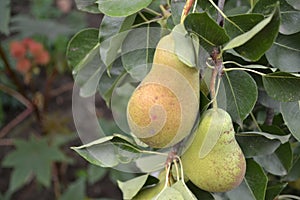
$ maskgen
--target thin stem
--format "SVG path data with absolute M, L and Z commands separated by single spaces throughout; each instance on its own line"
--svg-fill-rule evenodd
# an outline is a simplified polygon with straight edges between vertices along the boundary
M 142 25 L 149 24 L 153 22 L 156 22 L 164 18 L 156 18 L 151 20 L 150 20 L 137 24 L 133 25 L 132 28 L 136 28 Z
M 216 92 L 215 90 L 216 86 L 216 82 L 217 78 L 221 79 L 221 76 L 223 69 L 222 55 L 219 50 L 220 49 L 215 48 L 212 53 L 211 56 L 211 57 L 214 62 L 214 66 L 215 64 L 213 71 L 212 70 L 212 75 L 210 83 L 210 93 L 211 99 L 213 102 L 213 108 L 217 108 Z
M 143 9 L 145 10 L 145 11 L 151 14 L 153 14 L 157 16 L 162 16 L 162 14 L 158 12 L 156 12 L 156 11 L 151 9 L 147 7 Z
M 245 32 L 236 24 L 228 18 L 227 17 L 223 12 L 213 1 L 214 0 L 209 0 L 209 1 L 215 8 L 222 16 L 222 17 L 232 24 L 237 28 L 243 33 Z
M 238 70 L 243 71 L 247 71 L 258 74 L 258 75 L 265 76 L 266 74 L 250 69 L 244 68 L 228 68 L 223 70 L 227 72 L 229 71 L 233 71 Z
M 192 12 L 193 13 L 197 12 L 196 11 L 196 9 L 198 1 L 199 0 L 195 0 L 194 6 Z
M 182 25 L 184 21 L 190 10 L 193 5 L 195 0 L 187 0 L 182 12 L 181 19 L 181 23 Z
M 222 28 L 223 26 L 224 22 L 223 24 L 224 19 L 221 13 L 222 12 L 218 12 L 217 22 Z M 225 0 L 219 0 L 218 3 L 218 8 L 221 10 L 225 9 L 224 8 Z
M 279 200 L 290 199 L 300 200 L 300 197 L 299 196 L 291 195 L 280 195 L 276 198 Z
M 145 22 L 146 22 L 150 21 L 140 12 L 138 12 L 138 13 Z
M 260 132 L 262 132 L 262 130 L 259 125 L 255 117 L 251 111 L 250 114 L 250 115 L 255 125 Z

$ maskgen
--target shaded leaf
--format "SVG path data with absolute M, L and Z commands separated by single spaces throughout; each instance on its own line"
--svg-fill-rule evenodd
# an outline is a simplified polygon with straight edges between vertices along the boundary
M 254 161 L 251 159 L 247 159 L 246 167 L 247 166 L 245 177 L 244 180 L 239 187 L 236 188 L 226 193 L 226 194 L 230 199 L 231 200 L 240 200 L 242 195 L 243 199 L 244 200 L 264 200 L 265 198 L 266 191 L 268 179 L 262 168 Z
M 297 0 L 286 0 L 287 2 L 288 3 L 295 8 L 295 9 L 300 10 L 300 2 Z
M 300 26 L 295 25 L 298 24 L 300 24 L 300 12 L 298 11 L 286 11 L 281 13 L 281 22 L 282 20 L 279 31 L 283 34 L 287 34 L 287 35 L 296 33 L 300 31 Z
M 80 200 L 85 199 L 86 188 L 85 183 L 85 178 L 79 178 L 78 180 L 74 182 L 69 185 L 67 190 L 62 195 L 59 199 L 60 200 L 71 200 L 69 199 L 76 200 Z
M 299 133 L 300 127 L 300 101 L 296 102 L 292 102 L 284 103 L 282 101 L 280 108 L 284 121 L 287 126 L 291 132 L 294 137 L 299 141 L 300 141 L 300 131 Z
M 292 158 L 292 153 L 291 148 L 289 143 L 286 143 L 282 145 L 273 153 L 268 155 L 262 156 L 254 157 L 254 160 L 260 164 L 266 171 L 272 174 L 280 176 L 283 176 L 287 174 L 287 172 L 291 166 Z
M 222 94 L 220 97 L 217 97 L 218 102 L 223 102 L 219 105 L 230 114 L 232 118 L 232 120 L 240 124 L 243 123 L 242 122 L 252 110 L 258 97 L 258 93 L 256 84 L 252 77 L 248 73 L 241 71 L 233 71 L 225 73 L 223 78 L 223 82 L 225 91 L 225 98 Z
M 93 184 L 100 180 L 101 179 L 106 175 L 107 171 L 107 169 L 105 168 L 90 164 L 89 166 L 88 164 L 87 172 L 87 176 L 88 182 L 89 184 Z
M 128 16 L 141 10 L 142 9 L 147 7 L 152 1 L 153 0 L 132 0 L 128 1 L 120 0 L 97 0 L 99 10 L 103 12 L 106 15 L 114 17 L 121 17 Z
M 180 1 L 172 0 L 171 3 L 171 8 L 172 18 L 174 25 L 180 24 L 181 19 L 182 11 L 184 7 L 185 3 L 184 1 Z
M 78 10 L 85 11 L 83 12 L 95 13 L 93 14 L 101 13 L 98 8 L 98 6 L 95 2 L 95 0 L 75 0 L 76 5 Z
M 244 33 L 249 31 L 260 22 L 264 19 L 264 16 L 260 14 L 257 14 L 250 13 L 246 14 L 243 14 L 232 16 L 227 17 L 236 24 L 239 28 L 243 30 L 243 32 L 231 23 L 229 23 L 226 19 L 224 26 L 227 33 L 230 37 L 231 38 L 233 38 Z
M 121 47 L 122 43 L 126 37 L 128 33 L 128 31 L 133 23 L 136 15 L 130 15 L 132 16 L 124 17 L 120 17 L 118 18 L 106 16 L 105 15 L 101 23 L 99 31 L 99 37 L 101 42 L 100 51 L 101 58 L 105 65 L 108 67 L 116 60 L 119 55 L 118 56 L 118 51 Z
M 67 56 L 68 62 L 69 64 L 75 72 L 73 73 L 77 73 L 82 67 L 80 64 L 85 58 L 90 51 L 98 44 L 98 30 L 93 28 L 88 28 L 90 29 L 84 29 L 80 31 L 70 39 L 67 49 Z
M 295 181 L 300 178 L 300 157 L 299 157 L 296 159 L 295 160 L 291 168 L 286 177 L 284 177 L 284 181 Z
M 290 136 L 288 134 L 287 136 L 273 135 L 268 133 L 256 132 L 244 132 L 236 134 L 236 138 L 241 147 L 242 150 L 245 156 L 249 158 L 250 157 L 266 155 L 271 154 L 279 147 L 281 143 L 283 143 L 287 142 Z
M 278 33 L 280 22 L 280 15 L 278 5 L 273 13 L 268 17 L 260 22 L 249 31 L 238 36 L 233 39 L 228 43 L 226 45 L 223 49 L 224 50 L 234 49 L 237 52 L 244 57 L 253 61 L 259 60 L 264 54 L 272 45 Z
M 53 42 L 62 35 L 67 36 L 73 34 L 74 30 L 64 24 L 60 24 L 52 20 L 44 19 L 35 19 L 25 15 L 17 15 L 13 17 L 12 17 L 11 21 L 10 30 L 13 32 L 18 32 L 22 38 L 35 36 L 33 35 L 45 36 L 51 41 Z
M 8 35 L 9 33 L 9 29 L 10 13 L 11 9 L 10 4 L 10 0 L 1 0 L 0 3 L 0 32 L 5 34 Z
M 276 100 L 283 102 L 288 102 L 299 101 L 300 99 L 299 86 L 300 88 L 300 77 L 295 76 L 291 74 L 282 72 L 274 72 L 276 73 L 271 73 L 266 75 L 262 77 L 263 79 L 263 84 L 266 91 L 269 96 Z
M 279 183 L 272 185 L 268 185 L 267 189 L 266 194 L 265 200 L 274 200 L 281 192 L 287 185 L 287 183 Z
M 215 199 L 212 194 L 199 188 L 190 181 L 188 181 L 187 184 L 188 187 L 193 193 L 196 197 L 196 198 L 200 199 L 211 200 L 215 200 Z
M 299 66 L 300 60 L 300 33 L 298 33 L 291 35 L 287 36 L 279 34 L 276 40 L 271 48 L 266 52 L 266 56 L 270 64 L 274 67 L 286 72 L 299 72 L 300 70 L 300 64 Z
M 200 43 L 200 45 L 204 47 L 210 53 L 213 47 L 222 45 L 228 42 L 229 38 L 224 29 L 219 26 L 207 13 L 192 13 L 194 14 L 189 14 L 186 18 L 184 22 L 185 27 L 187 31 L 195 34 L 199 37 Z
M 128 34 L 122 45 L 122 61 L 123 65 L 126 70 L 131 76 L 133 78 L 140 81 L 144 78 L 151 68 L 151 63 L 152 63 L 155 50 L 156 46 L 159 41 L 161 37 L 161 33 L 162 29 L 155 27 L 148 26 L 144 28 L 135 29 L 131 30 Z
M 36 177 L 37 181 L 46 187 L 49 187 L 51 182 L 51 169 L 53 162 L 62 161 L 66 161 L 68 160 L 58 147 L 49 146 L 46 138 L 41 139 L 37 139 L 32 136 L 29 141 L 21 140 L 16 140 L 14 141 L 16 149 L 7 155 L 4 159 L 2 163 L 3 167 L 13 167 L 14 169 L 10 181 L 10 185 L 9 187 L 10 191 L 14 191 L 24 185 L 33 174 Z

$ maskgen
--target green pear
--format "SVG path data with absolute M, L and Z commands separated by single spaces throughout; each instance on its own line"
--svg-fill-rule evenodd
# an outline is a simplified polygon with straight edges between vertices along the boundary
M 199 74 L 197 69 L 189 67 L 179 60 L 175 52 L 175 47 L 173 35 L 169 34 L 161 39 L 158 44 L 155 52 L 152 67 L 150 71 L 133 93 L 128 103 L 127 110 L 127 118 L 130 130 L 139 139 L 151 147 L 156 148 L 163 148 L 171 146 L 179 142 L 189 134 L 195 122 L 199 106 Z
M 187 150 L 183 154 L 181 158 L 182 160 L 184 172 L 189 179 L 197 186 L 202 189 L 211 192 L 223 192 L 231 190 L 239 185 L 242 181 L 245 175 L 246 165 L 245 159 L 242 151 L 235 139 L 235 134 L 230 115 L 225 111 L 219 108 L 213 108 L 208 110 L 204 113 L 199 126 L 191 143 Z

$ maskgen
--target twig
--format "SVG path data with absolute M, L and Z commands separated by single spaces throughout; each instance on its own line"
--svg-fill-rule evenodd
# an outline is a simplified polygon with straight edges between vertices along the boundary
M 65 84 L 62 86 L 56 89 L 51 90 L 49 95 L 50 97 L 54 97 L 58 96 L 63 93 L 68 91 L 72 90 L 74 85 L 72 81 L 71 83 Z
M 217 22 L 222 28 L 223 26 L 224 18 L 221 13 L 222 12 L 218 12 Z M 218 5 L 219 9 L 223 11 L 224 8 L 225 0 L 219 0 L 218 3 Z
M 0 139 L 0 146 L 13 146 L 13 139 Z
M 266 116 L 265 123 L 267 125 L 272 125 L 274 116 L 275 115 L 274 110 L 273 108 L 267 108 Z
M 26 94 L 25 94 L 23 86 L 17 77 L 15 73 L 12 69 L 10 65 L 2 47 L 1 42 L 0 44 L 0 56 L 2 59 L 4 63 L 5 69 L 13 81 L 16 86 L 17 86 L 18 90 L 22 95 L 26 97 Z
M 181 23 L 182 25 L 184 21 L 189 12 L 193 5 L 195 0 L 187 0 L 187 1 L 183 9 L 181 17 Z
M 211 58 L 213 59 L 214 63 L 214 68 L 212 72 L 212 75 L 210 83 L 210 92 L 211 100 L 213 100 L 213 107 L 216 108 L 217 108 L 216 93 L 215 89 L 216 85 L 216 81 L 218 77 L 220 78 L 222 74 L 223 70 L 223 63 L 221 54 L 217 48 L 214 48 L 213 53 L 212 51 Z
M 9 122 L 5 127 L 0 130 L 0 138 L 2 138 L 6 135 L 15 127 L 20 123 L 33 112 L 34 109 L 31 107 L 28 108 L 21 113 L 15 118 Z

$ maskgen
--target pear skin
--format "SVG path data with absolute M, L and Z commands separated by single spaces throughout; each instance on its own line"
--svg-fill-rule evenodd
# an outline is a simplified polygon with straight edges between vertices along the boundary
M 224 110 L 217 108 L 213 108 L 206 111 L 203 116 L 192 142 L 188 148 L 183 154 L 181 158 L 185 175 L 197 186 L 202 189 L 211 192 L 225 192 L 233 189 L 241 183 L 245 175 L 246 165 L 245 159 L 242 151 L 235 139 L 235 134 L 230 115 Z M 216 138 L 216 141 L 210 141 Z
M 154 55 L 153 64 L 150 71 L 133 93 L 128 103 L 127 110 L 127 118 L 129 127 L 132 133 L 145 143 L 154 148 L 163 148 L 171 146 L 179 142 L 189 134 L 193 126 L 196 119 L 199 107 L 199 75 L 198 70 L 187 66 L 179 60 L 175 52 L 174 40 L 171 33 L 161 39 L 158 44 Z

